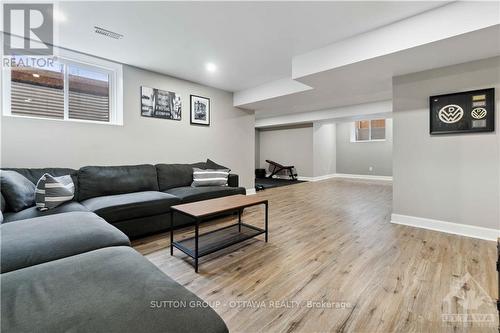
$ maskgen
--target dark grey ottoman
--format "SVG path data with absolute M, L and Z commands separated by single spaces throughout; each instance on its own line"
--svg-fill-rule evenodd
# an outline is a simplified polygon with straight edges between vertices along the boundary
M 70 212 L 65 213 L 16 221 L 0 225 L 1 255 L 1 272 L 3 273 L 22 268 L 110 246 L 131 246 L 128 237 L 120 231 L 92 212 Z
M 201 306 L 201 299 L 162 273 L 159 269 L 130 247 L 110 247 L 6 273 L 1 275 L 1 306 L 2 332 L 152 332 L 227 333 L 227 326 L 212 308 Z M 171 301 L 179 301 L 175 304 L 167 305 Z

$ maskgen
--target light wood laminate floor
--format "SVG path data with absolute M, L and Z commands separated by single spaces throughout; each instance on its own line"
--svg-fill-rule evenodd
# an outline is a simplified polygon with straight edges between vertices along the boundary
M 200 259 L 200 274 L 194 272 L 190 258 L 176 250 L 170 257 L 168 233 L 133 241 L 133 246 L 164 272 L 213 306 L 228 325 L 230 332 L 497 332 L 498 318 L 495 302 L 497 296 L 496 243 L 409 227 L 391 224 L 392 187 L 390 183 L 332 179 L 265 190 L 256 195 L 269 200 L 270 238 L 266 245 L 262 236 Z M 263 226 L 263 208 L 253 207 L 244 211 L 243 221 Z M 453 321 L 459 318 L 448 315 L 443 322 L 443 314 L 473 315 L 475 321 L 464 325 Z M 226 218 L 217 221 L 217 227 L 235 221 Z M 175 237 L 183 237 L 192 233 L 180 230 Z M 211 222 L 203 228 L 207 231 L 214 226 Z

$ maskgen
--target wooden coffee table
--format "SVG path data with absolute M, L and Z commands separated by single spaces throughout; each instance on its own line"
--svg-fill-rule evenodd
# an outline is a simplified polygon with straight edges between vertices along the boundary
M 198 272 L 198 260 L 199 258 L 262 234 L 265 234 L 265 241 L 268 242 L 268 200 L 264 200 L 255 196 L 237 195 L 172 206 L 171 211 L 170 251 L 172 256 L 174 247 L 178 249 L 194 259 L 194 264 L 195 272 Z M 224 212 L 237 212 L 238 216 L 238 222 L 234 224 L 214 230 L 208 232 L 200 235 L 199 230 L 201 222 Z M 178 241 L 174 241 L 174 213 L 182 214 L 190 217 L 194 220 L 195 236 Z M 265 205 L 265 228 L 263 229 L 241 222 L 241 213 L 244 208 L 257 205 Z

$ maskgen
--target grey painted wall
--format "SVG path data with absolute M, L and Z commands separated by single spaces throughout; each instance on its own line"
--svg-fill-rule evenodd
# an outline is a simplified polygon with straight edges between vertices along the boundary
M 149 163 L 183 163 L 204 160 L 208 157 L 219 163 L 227 166 L 240 175 L 240 184 L 248 188 L 254 187 L 254 114 L 234 107 L 232 93 L 200 85 L 190 82 L 124 65 L 123 71 L 124 81 L 124 126 L 118 126 L 7 117 L 2 116 L 2 133 L 1 137 L 2 167 L 32 167 L 61 166 L 77 168 L 86 165 L 115 165 Z M 182 121 L 177 121 L 140 117 L 140 85 L 153 87 L 180 93 L 183 102 Z M 193 126 L 189 124 L 189 103 L 190 93 L 211 98 L 211 127 Z
M 306 127 L 285 127 L 270 129 L 263 129 L 259 130 L 260 134 L 260 159 L 259 166 L 266 169 L 269 165 L 264 161 L 267 159 L 273 160 L 283 165 L 288 164 L 295 165 L 299 176 L 309 177 L 313 177 L 313 128 L 311 124 Z
M 260 130 L 256 129 L 255 130 L 255 169 L 260 168 Z
M 393 144 L 392 129 L 392 119 L 386 119 L 386 140 L 378 142 L 351 142 L 351 131 L 352 121 L 348 122 L 341 122 L 337 123 L 337 145 L 336 168 L 337 173 L 365 175 L 392 176 L 392 148 Z M 371 172 L 369 169 L 370 165 L 373 169 Z
M 335 174 L 336 172 L 336 124 L 333 122 L 315 122 L 313 126 L 313 167 L 314 177 Z
M 394 127 L 394 158 L 393 213 L 490 228 L 500 229 L 499 196 L 500 189 L 499 118 L 498 113 L 500 102 L 500 57 L 397 77 L 393 79 Z M 497 124 L 495 133 L 429 136 L 429 96 L 490 87 L 496 87 Z

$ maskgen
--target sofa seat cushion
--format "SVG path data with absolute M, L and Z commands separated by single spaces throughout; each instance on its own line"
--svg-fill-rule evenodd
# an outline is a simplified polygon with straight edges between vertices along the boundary
M 19 212 L 4 212 L 4 219 L 3 223 L 6 223 L 15 221 L 28 219 L 45 216 L 63 213 L 72 212 L 90 212 L 86 207 L 79 203 L 74 201 L 70 201 L 52 209 L 44 211 L 40 211 L 35 207 L 31 207 L 23 210 Z
M 185 186 L 187 187 L 181 187 L 170 189 L 164 192 L 173 195 L 181 199 L 183 203 L 185 203 L 216 198 L 221 197 L 239 194 L 246 194 L 245 188 L 241 187 L 214 186 L 195 187 Z
M 156 332 L 168 333 L 189 332 L 224 333 L 228 331 L 224 322 L 212 308 L 203 306 L 202 300 L 167 276 L 140 254 L 130 247 L 113 247 L 98 250 L 35 266 L 1 275 L 1 303 L 2 329 L 6 332 Z M 180 301 L 169 308 L 170 301 Z
M 90 210 L 103 218 L 110 223 L 137 218 L 157 215 L 169 212 L 171 206 L 180 203 L 180 199 L 170 194 L 154 191 L 146 191 L 144 192 L 139 192 L 115 195 L 96 197 L 82 201 L 82 204 Z
M 131 245 L 126 235 L 93 213 L 87 212 L 72 212 L 7 223 L 0 226 L 1 242 L 1 272 L 3 273 L 82 253 L 109 246 L 116 246 Z

